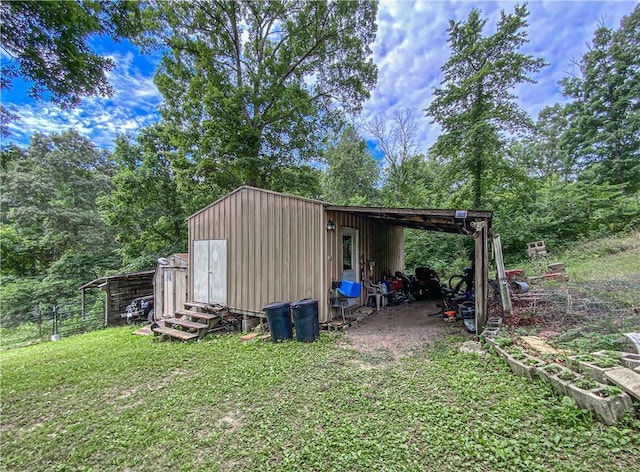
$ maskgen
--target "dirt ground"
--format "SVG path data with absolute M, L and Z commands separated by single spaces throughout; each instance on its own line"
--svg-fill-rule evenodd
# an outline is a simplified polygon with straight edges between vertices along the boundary
M 396 361 L 405 356 L 410 356 L 415 352 L 419 351 L 438 340 L 443 339 L 448 335 L 455 335 L 474 340 L 475 336 L 467 333 L 461 320 L 451 324 L 443 320 L 440 315 L 434 316 L 428 316 L 439 312 L 440 308 L 436 306 L 436 302 L 421 301 L 392 306 L 388 306 L 364 318 L 355 326 L 348 329 L 345 338 L 345 347 L 351 348 L 361 353 L 376 357 L 391 358 Z

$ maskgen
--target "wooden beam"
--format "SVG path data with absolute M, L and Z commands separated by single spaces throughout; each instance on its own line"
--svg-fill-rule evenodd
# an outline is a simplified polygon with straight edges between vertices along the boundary
M 481 332 L 486 323 L 488 316 L 488 305 L 487 301 L 488 295 L 488 244 L 487 221 L 476 221 L 471 224 L 475 229 L 475 256 L 474 260 L 475 270 L 475 305 L 476 327 L 476 333 Z
M 493 238 L 494 258 L 495 258 L 498 275 L 498 280 L 500 289 L 502 305 L 504 313 L 510 315 L 512 312 L 512 304 L 508 287 L 508 282 L 506 276 L 500 235 L 495 235 Z

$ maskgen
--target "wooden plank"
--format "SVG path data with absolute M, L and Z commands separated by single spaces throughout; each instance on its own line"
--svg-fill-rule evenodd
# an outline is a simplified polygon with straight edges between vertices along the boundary
M 195 333 L 190 333 L 183 331 L 175 329 L 164 327 L 156 327 L 158 328 L 153 328 L 153 332 L 159 335 L 166 335 L 186 341 L 200 337 Z
M 184 310 L 176 310 L 175 314 L 178 315 L 189 316 L 193 318 L 196 318 L 206 320 L 210 320 L 214 319 L 219 318 L 219 315 L 213 314 L 203 313 L 194 311 Z
M 493 239 L 494 247 L 494 255 L 497 269 L 503 310 L 505 314 L 512 314 L 512 304 L 508 287 L 508 282 L 504 266 L 503 254 L 502 250 L 501 239 L 499 235 L 495 235 Z
M 169 325 L 177 325 L 185 327 L 185 328 L 201 330 L 202 329 L 206 329 L 209 325 L 183 319 L 175 318 L 166 318 L 165 323 Z
M 259 335 L 256 333 L 250 333 L 239 338 L 241 342 L 246 342 L 251 340 L 257 337 Z

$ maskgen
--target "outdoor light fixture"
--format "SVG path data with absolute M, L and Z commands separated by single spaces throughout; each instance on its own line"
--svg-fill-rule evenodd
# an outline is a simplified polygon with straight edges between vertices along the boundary
M 332 231 L 336 229 L 336 226 L 334 222 L 330 219 L 327 221 L 326 228 L 328 231 Z

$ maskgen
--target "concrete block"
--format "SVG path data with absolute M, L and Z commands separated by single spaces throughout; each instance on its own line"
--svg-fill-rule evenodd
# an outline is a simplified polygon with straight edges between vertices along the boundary
M 567 392 L 576 402 L 579 407 L 585 409 L 592 411 L 598 420 L 608 425 L 616 424 L 625 412 L 633 408 L 631 398 L 625 393 L 612 397 L 608 397 L 604 396 L 606 391 L 603 385 L 590 390 L 583 390 L 572 383 L 567 386 Z
M 640 374 L 624 367 L 608 370 L 605 374 L 606 379 L 611 383 L 618 386 L 630 395 L 640 400 Z
M 532 381 L 537 376 L 536 372 L 536 368 L 543 366 L 545 363 L 541 360 L 524 353 L 520 359 L 517 359 L 505 350 L 494 344 L 493 347 L 496 352 L 506 361 L 515 375 L 527 378 Z
M 629 369 L 633 370 L 639 367 L 640 367 L 640 355 L 638 354 L 624 354 L 620 359 L 620 363 L 625 367 Z
M 580 361 L 578 364 L 579 366 L 578 370 L 589 376 L 589 377 L 598 382 L 604 384 L 608 383 L 605 375 L 608 371 L 619 368 L 617 367 L 609 367 L 603 368 L 589 362 Z
M 497 336 L 499 332 L 499 328 L 487 327 L 486 326 L 480 335 L 480 337 L 485 338 L 491 338 Z
M 563 395 L 568 395 L 568 385 L 572 382 L 579 380 L 582 376 L 562 365 L 555 363 L 537 367 L 536 370 L 538 377 L 550 383 L 557 392 Z

